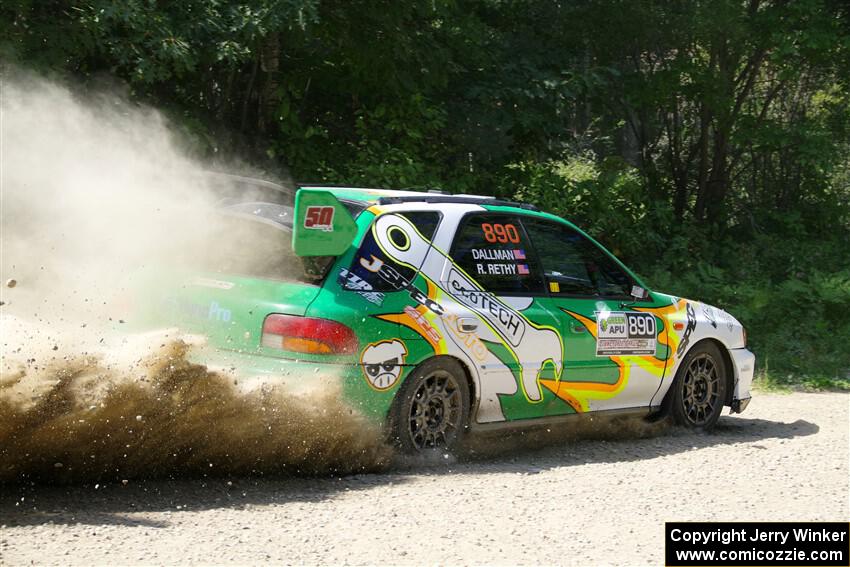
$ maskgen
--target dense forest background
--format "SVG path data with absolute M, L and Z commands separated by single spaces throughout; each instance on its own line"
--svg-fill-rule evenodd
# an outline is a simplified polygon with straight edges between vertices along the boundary
M 135 99 L 163 110 L 205 156 L 238 155 L 276 177 L 374 186 L 432 188 L 530 201 L 579 223 L 641 274 L 653 288 L 700 299 L 728 309 L 746 324 L 764 382 L 850 388 L 850 7 L 843 0 L 425 0 L 421 1 L 309 0 L 84 0 L 6 0 L 0 8 L 0 59 L 88 87 L 118 86 Z

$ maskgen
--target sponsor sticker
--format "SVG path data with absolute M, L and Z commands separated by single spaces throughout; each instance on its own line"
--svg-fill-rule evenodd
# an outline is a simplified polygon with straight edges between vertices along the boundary
M 654 315 L 649 313 L 629 312 L 596 312 L 598 331 L 596 355 L 601 356 L 630 355 L 656 355 L 657 328 Z
M 362 297 L 368 301 L 376 305 L 381 306 L 384 299 L 384 294 L 380 292 L 375 292 L 372 285 L 355 274 L 344 268 L 342 268 L 339 273 L 343 289 L 355 291 Z
M 515 259 L 514 251 L 505 249 L 479 249 L 475 248 L 471 250 L 472 258 L 475 260 L 500 261 L 511 261 Z
M 518 272 L 518 266 L 514 264 L 498 263 L 492 264 L 476 264 L 476 270 L 479 275 L 496 275 L 494 276 L 516 275 L 522 272 Z
M 403 342 L 398 339 L 391 339 L 369 344 L 362 353 L 360 360 L 365 378 L 372 388 L 379 391 L 387 390 L 396 384 L 400 378 L 408 351 Z
M 333 232 L 333 220 L 335 210 L 333 206 L 307 206 L 304 219 L 304 227 L 308 229 L 321 230 L 328 232 Z
M 437 343 L 441 340 L 441 336 L 437 330 L 433 328 L 429 321 L 416 309 L 408 305 L 404 307 L 404 311 L 409 317 L 415 321 L 420 328 L 428 337 L 433 342 Z
M 519 232 L 513 224 L 487 223 L 482 223 L 481 227 L 485 240 L 490 243 L 498 242 L 503 244 L 509 242 L 515 244 L 520 243 L 520 237 Z

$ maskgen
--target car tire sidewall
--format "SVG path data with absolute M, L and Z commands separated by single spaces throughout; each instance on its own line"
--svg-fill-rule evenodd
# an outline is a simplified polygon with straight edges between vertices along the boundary
M 697 430 L 708 431 L 714 428 L 722 412 L 727 392 L 727 371 L 722 353 L 716 344 L 712 342 L 702 342 L 694 346 L 686 355 L 679 367 L 672 389 L 671 394 L 668 398 L 670 406 L 669 411 L 677 425 Z M 710 356 L 718 372 L 718 403 L 707 421 L 701 425 L 693 423 L 685 413 L 684 402 L 684 376 L 694 359 L 703 354 Z
M 450 451 L 457 447 L 459 443 L 465 435 L 469 420 L 470 406 L 470 393 L 466 375 L 460 363 L 448 357 L 439 357 L 430 359 L 417 366 L 405 380 L 397 393 L 390 410 L 389 423 L 390 442 L 404 454 L 421 454 L 430 449 L 421 450 L 415 446 L 409 432 L 409 418 L 414 396 L 420 385 L 436 371 L 443 371 L 451 375 L 453 379 L 457 384 L 461 399 L 461 411 L 460 422 L 455 434 L 451 438 L 446 446 L 436 449 Z

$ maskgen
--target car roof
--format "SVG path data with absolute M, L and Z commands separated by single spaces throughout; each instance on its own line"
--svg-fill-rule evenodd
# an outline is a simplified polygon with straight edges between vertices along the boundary
M 507 207 L 513 207 L 527 210 L 538 211 L 537 207 L 533 205 L 498 199 L 492 196 L 460 194 L 451 194 L 434 190 L 426 191 L 404 190 L 396 190 L 377 188 L 347 187 L 324 185 L 307 185 L 301 184 L 298 188 L 307 187 L 314 189 L 320 189 L 329 191 L 340 200 L 361 202 L 380 205 L 410 203 L 424 203 L 433 204 L 448 203 L 471 204 Z

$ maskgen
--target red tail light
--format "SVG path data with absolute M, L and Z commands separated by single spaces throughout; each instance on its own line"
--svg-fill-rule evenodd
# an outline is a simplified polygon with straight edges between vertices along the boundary
M 324 319 L 278 314 L 269 314 L 263 324 L 262 337 L 261 341 L 263 346 L 297 352 L 315 354 L 336 355 L 356 353 L 359 345 L 355 334 L 349 327 L 337 322 Z

